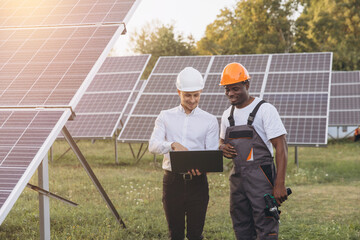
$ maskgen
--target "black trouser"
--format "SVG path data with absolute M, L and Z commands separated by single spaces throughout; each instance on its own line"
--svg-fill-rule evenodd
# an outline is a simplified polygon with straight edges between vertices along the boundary
M 202 233 L 205 221 L 206 212 L 209 199 L 209 192 L 206 174 L 203 174 L 199 176 L 193 176 L 191 180 L 184 180 L 183 175 L 165 171 L 163 179 L 163 199 L 162 199 L 169 230 L 170 239 L 184 239 L 185 221 L 185 215 L 186 219 L 187 232 L 186 237 L 190 240 L 194 240 L 203 239 Z

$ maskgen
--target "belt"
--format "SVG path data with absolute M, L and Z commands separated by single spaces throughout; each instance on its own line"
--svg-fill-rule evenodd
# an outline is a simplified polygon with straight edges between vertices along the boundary
M 166 170 L 165 169 L 165 174 L 171 175 L 175 175 L 176 177 L 180 177 L 186 181 L 189 181 L 197 178 L 202 177 L 202 175 L 198 176 L 193 176 L 192 174 L 186 173 L 174 173 L 170 171 Z

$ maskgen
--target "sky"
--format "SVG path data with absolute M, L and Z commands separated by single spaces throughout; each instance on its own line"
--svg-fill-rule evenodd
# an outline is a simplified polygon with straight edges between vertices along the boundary
M 227 7 L 231 9 L 233 8 L 238 0 L 142 0 L 132 17 L 126 26 L 127 30 L 127 34 L 120 37 L 114 47 L 116 55 L 135 55 L 130 49 L 129 42 L 129 36 L 136 31 L 140 31 L 143 26 L 147 23 L 150 23 L 154 21 L 158 21 L 163 24 L 173 24 L 176 33 L 183 33 L 185 36 L 192 35 L 196 41 L 200 40 L 204 35 L 206 26 L 214 21 L 222 8 Z

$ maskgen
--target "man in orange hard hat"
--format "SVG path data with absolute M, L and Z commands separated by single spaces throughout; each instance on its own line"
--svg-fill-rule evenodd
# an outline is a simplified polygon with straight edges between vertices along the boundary
M 202 90 L 204 87 L 204 79 L 199 71 L 191 67 L 186 67 L 178 74 L 177 78 L 176 85 L 180 99 L 180 105 L 174 108 L 161 111 L 155 122 L 155 126 L 149 142 L 149 151 L 158 154 L 164 154 L 163 163 L 164 174 L 163 181 L 163 205 L 168 224 L 169 234 L 171 239 L 176 240 L 184 240 L 185 220 L 187 232 L 186 237 L 190 240 L 197 240 L 204 239 L 202 235 L 209 198 L 209 191 L 207 178 L 206 174 L 194 169 L 185 174 L 173 173 L 171 167 L 169 153 L 171 151 L 204 150 L 218 150 L 219 127 L 216 117 L 204 111 L 198 107 Z
M 226 65 L 222 73 L 220 85 L 224 86 L 226 95 L 229 99 L 232 106 L 225 110 L 222 116 L 220 128 L 220 148 L 223 152 L 224 156 L 233 160 L 233 167 L 230 174 L 230 212 L 233 224 L 233 228 L 237 239 L 278 239 L 279 222 L 273 217 L 267 216 L 265 211 L 266 205 L 264 198 L 264 194 L 272 194 L 279 205 L 287 199 L 287 192 L 285 186 L 285 178 L 287 162 L 287 153 L 286 130 L 275 107 L 259 98 L 250 96 L 249 92 L 250 82 L 250 75 L 244 66 L 239 63 L 234 62 Z M 276 171 L 273 157 L 273 146 L 276 150 Z

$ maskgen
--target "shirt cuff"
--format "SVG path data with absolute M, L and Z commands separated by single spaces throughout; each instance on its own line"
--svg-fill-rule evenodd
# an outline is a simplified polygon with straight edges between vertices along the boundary
M 163 146 L 164 146 L 164 148 L 168 151 L 166 152 L 170 152 L 172 149 L 171 144 L 174 142 L 165 142 Z

